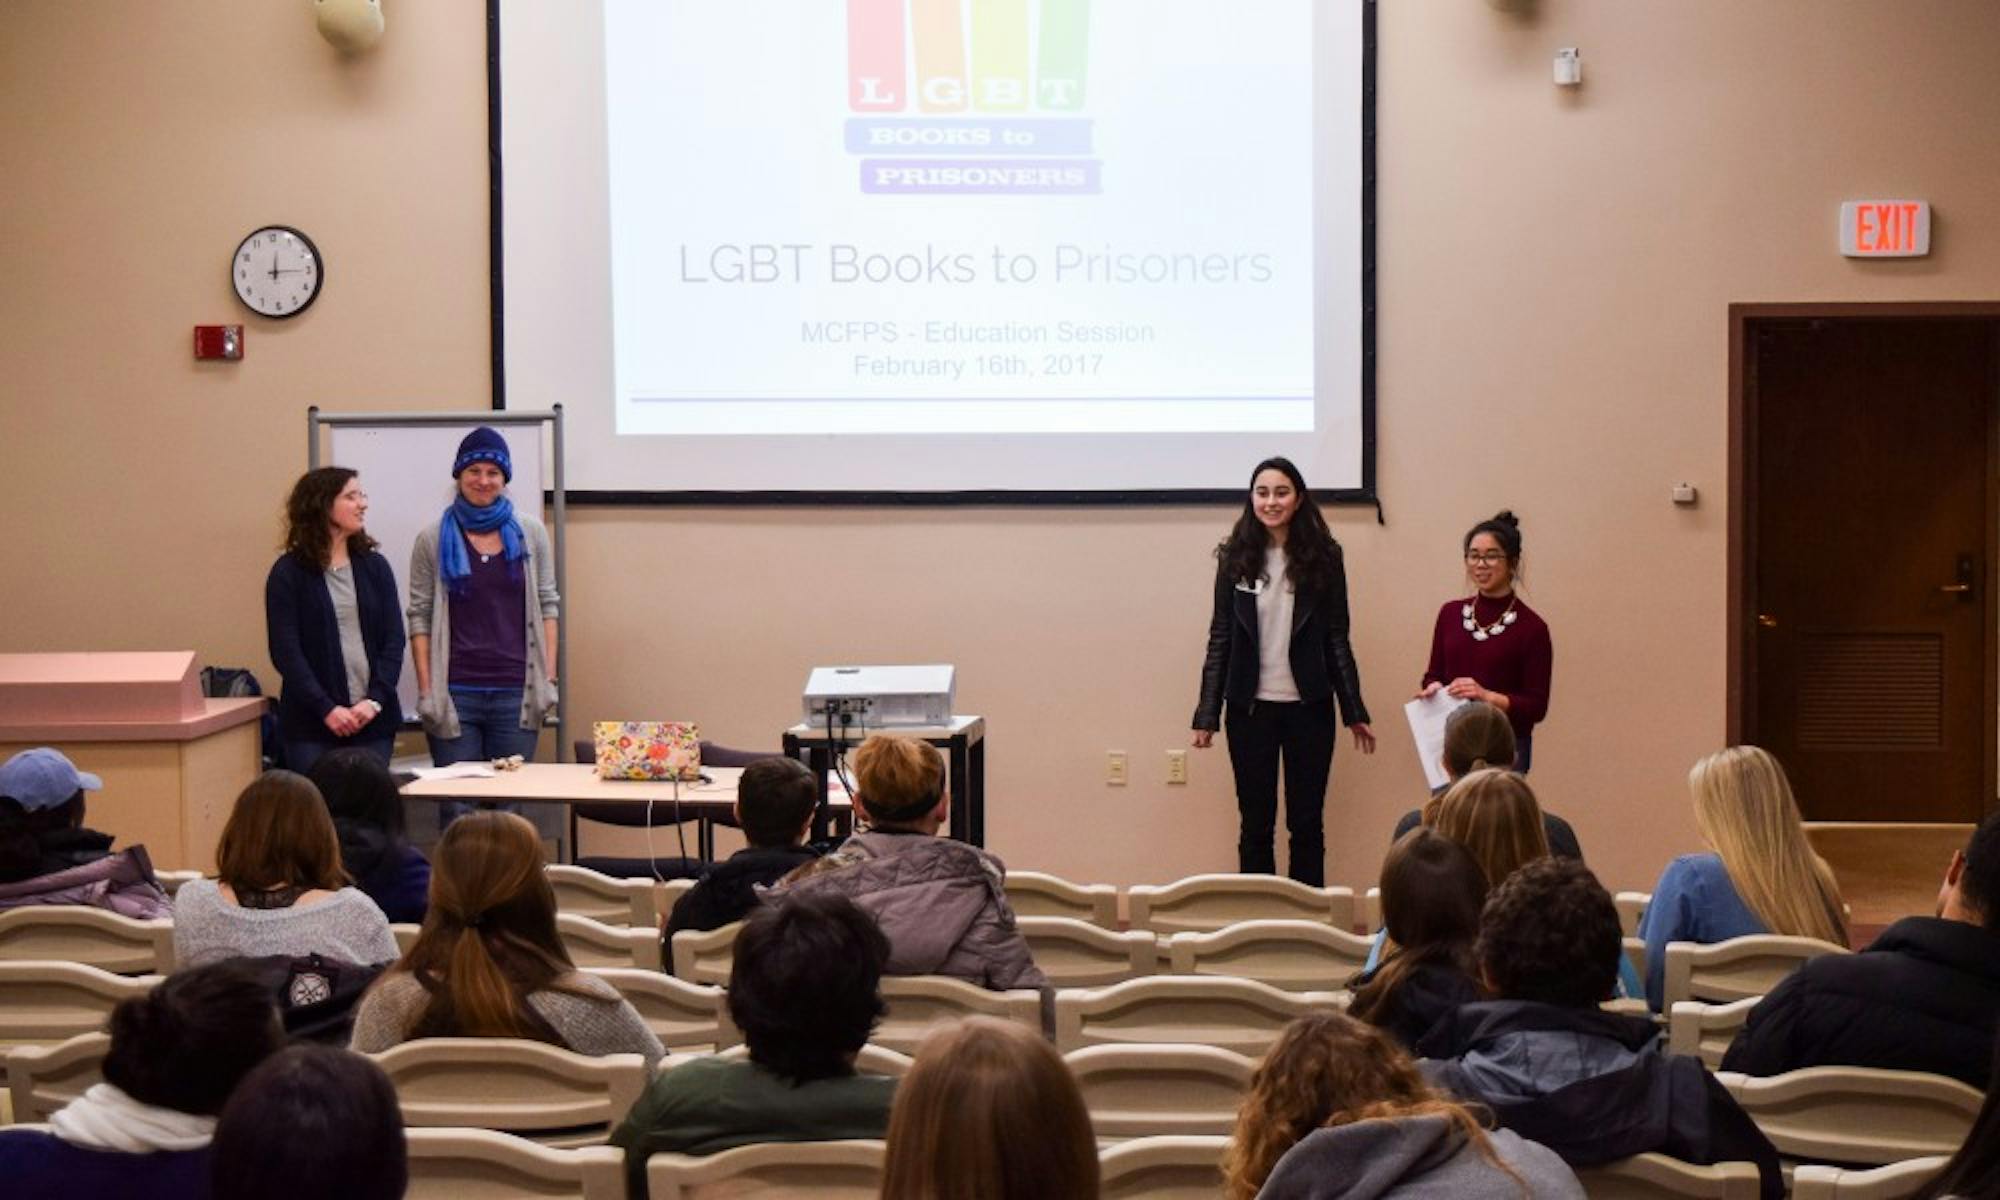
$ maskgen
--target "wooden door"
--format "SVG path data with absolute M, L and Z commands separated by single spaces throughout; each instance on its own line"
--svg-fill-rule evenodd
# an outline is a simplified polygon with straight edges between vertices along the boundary
M 1762 320 L 1749 326 L 1745 382 L 1756 455 L 1750 472 L 1754 559 L 1749 565 L 1753 644 L 1749 740 L 1772 751 L 1785 764 L 1808 820 L 1978 821 L 1989 802 L 1993 606 L 1988 572 L 1996 376 L 1996 323 L 1986 319 L 1844 319 Z

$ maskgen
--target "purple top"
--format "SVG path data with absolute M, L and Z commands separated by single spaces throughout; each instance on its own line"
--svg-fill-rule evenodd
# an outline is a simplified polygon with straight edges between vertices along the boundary
M 526 644 L 526 584 L 523 570 L 518 563 L 511 572 L 503 554 L 483 555 L 467 545 L 472 576 L 465 595 L 449 594 L 449 686 L 497 688 L 520 688 L 527 679 Z
M 1473 677 L 1483 688 L 1505 694 L 1510 702 L 1506 713 L 1517 737 L 1527 736 L 1548 711 L 1552 670 L 1552 644 L 1548 625 L 1524 603 L 1514 600 L 1515 619 L 1503 633 L 1479 640 L 1463 627 L 1463 598 L 1449 601 L 1438 612 L 1430 659 L 1423 681 L 1447 684 L 1461 676 Z M 1500 621 L 1508 606 L 1508 600 L 1474 596 L 1475 620 L 1484 627 Z

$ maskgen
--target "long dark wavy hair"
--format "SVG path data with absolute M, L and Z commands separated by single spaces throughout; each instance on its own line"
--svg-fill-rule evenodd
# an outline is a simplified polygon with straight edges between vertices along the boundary
M 1473 953 L 1488 885 L 1479 863 L 1467 849 L 1433 829 L 1419 826 L 1396 843 L 1385 860 L 1380 876 L 1382 909 L 1389 938 L 1396 948 L 1368 982 L 1354 989 L 1348 1014 L 1369 1024 L 1385 1024 L 1394 1014 L 1393 1002 L 1400 988 L 1421 966 L 1441 964 L 1476 980 L 1477 974 Z
M 314 468 L 301 476 L 292 489 L 285 506 L 286 530 L 283 549 L 302 563 L 318 570 L 324 570 L 329 564 L 332 548 L 330 517 L 331 506 L 349 481 L 357 477 L 357 470 L 336 466 Z M 356 554 L 374 550 L 378 544 L 365 530 L 349 536 L 349 553 Z
M 1298 594 L 1319 594 L 1329 589 L 1343 554 L 1296 465 L 1284 457 L 1272 457 L 1259 462 L 1253 470 L 1242 511 L 1228 537 L 1216 547 L 1215 554 L 1230 580 L 1253 581 L 1262 578 L 1271 535 L 1255 514 L 1253 489 L 1258 476 L 1268 470 L 1280 471 L 1290 480 L 1299 498 L 1284 546 L 1289 575 Z

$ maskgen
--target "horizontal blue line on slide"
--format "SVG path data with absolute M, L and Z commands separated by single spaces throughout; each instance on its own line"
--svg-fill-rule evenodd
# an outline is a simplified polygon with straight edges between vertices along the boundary
M 893 118 L 848 118 L 844 130 L 846 151 L 855 154 L 943 155 L 1084 155 L 1092 153 L 1092 120 L 1079 118 L 929 119 Z
M 682 397 L 634 396 L 629 402 L 640 404 L 730 403 L 735 404 L 817 403 L 858 404 L 892 402 L 919 403 L 995 403 L 1018 404 L 1080 403 L 1267 402 L 1308 402 L 1313 397 L 1296 395 L 1251 395 L 1247 396 L 1002 396 L 995 397 L 953 396 L 748 397 Z

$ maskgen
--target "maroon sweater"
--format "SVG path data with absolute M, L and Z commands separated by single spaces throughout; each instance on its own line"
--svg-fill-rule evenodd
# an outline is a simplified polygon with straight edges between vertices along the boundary
M 1548 624 L 1518 598 L 1514 603 L 1515 621 L 1504 633 L 1479 642 L 1463 626 L 1463 598 L 1445 602 L 1437 617 L 1429 663 L 1422 682 L 1449 685 L 1455 678 L 1470 677 L 1487 689 L 1508 696 L 1507 715 L 1517 737 L 1525 736 L 1547 715 L 1552 669 L 1552 644 Z M 1484 627 L 1492 625 L 1507 608 L 1507 600 L 1476 596 L 1474 618 Z

